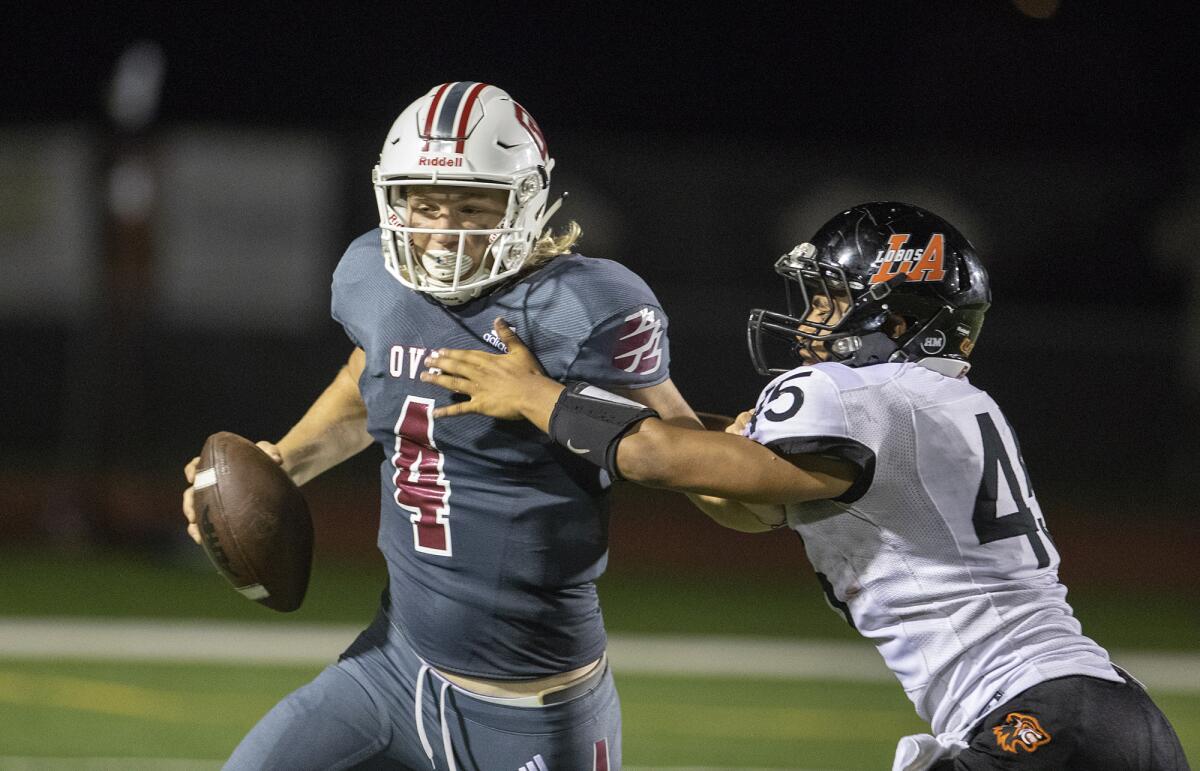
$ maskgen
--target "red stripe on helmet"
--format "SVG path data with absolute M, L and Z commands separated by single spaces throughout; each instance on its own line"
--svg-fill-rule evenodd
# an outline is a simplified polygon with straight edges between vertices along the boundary
M 519 123 L 527 130 L 536 145 L 543 160 L 546 160 L 548 156 L 548 148 L 544 137 L 538 125 L 531 115 L 518 103 L 514 99 L 513 103 L 515 114 Z
M 429 143 L 428 138 L 431 134 L 434 121 L 441 99 L 447 89 L 454 85 L 454 83 L 443 83 L 437 90 L 434 96 L 427 115 L 424 129 L 422 133 L 426 140 L 423 151 L 429 151 Z
M 470 115 L 481 91 L 489 84 L 477 83 L 468 94 L 461 109 L 460 118 L 456 133 L 459 138 L 457 142 L 455 152 L 461 154 L 464 150 L 466 131 Z

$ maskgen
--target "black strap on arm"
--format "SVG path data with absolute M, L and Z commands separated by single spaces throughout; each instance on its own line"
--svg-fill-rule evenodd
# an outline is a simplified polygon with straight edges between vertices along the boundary
M 644 419 L 659 416 L 657 412 L 641 404 L 590 385 L 585 382 L 571 384 L 562 392 L 551 415 L 549 426 L 550 437 L 556 442 L 576 454 L 607 470 L 614 479 L 621 479 L 616 463 L 617 451 L 620 439 Z

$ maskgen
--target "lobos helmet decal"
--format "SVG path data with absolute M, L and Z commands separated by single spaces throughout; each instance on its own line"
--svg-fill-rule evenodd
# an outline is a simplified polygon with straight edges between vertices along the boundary
M 874 284 L 885 282 L 900 274 L 906 274 L 909 282 L 942 281 L 945 276 L 944 262 L 945 246 L 945 238 L 943 233 L 938 232 L 932 234 L 924 248 L 904 248 L 911 234 L 901 233 L 893 234 L 889 237 L 886 248 L 878 250 L 876 257 L 877 271 L 871 276 L 870 283 Z
M 1020 750 L 1032 753 L 1039 747 L 1050 742 L 1052 738 L 1050 734 L 1043 729 L 1036 717 L 1017 712 L 1012 712 L 1007 715 L 1003 723 L 992 728 L 998 746 L 1004 751 L 1016 754 Z

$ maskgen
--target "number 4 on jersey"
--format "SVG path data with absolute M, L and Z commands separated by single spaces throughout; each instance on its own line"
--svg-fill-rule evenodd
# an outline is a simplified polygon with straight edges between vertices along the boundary
M 983 473 L 976 499 L 972 520 L 980 545 L 1022 535 L 1027 536 L 1037 560 L 1037 568 L 1046 568 L 1051 561 L 1039 534 L 1039 525 L 1025 500 L 1025 496 L 1001 437 L 989 413 L 976 414 L 983 446 Z M 997 502 L 999 495 L 999 477 L 1001 473 L 1018 511 L 997 516 Z M 1033 491 L 1018 448 L 1018 457 L 1030 496 Z
M 396 471 L 392 478 L 396 488 L 394 497 L 397 504 L 410 513 L 416 550 L 425 553 L 447 556 L 452 554 L 448 501 L 450 494 L 450 484 L 443 472 L 443 457 L 433 440 L 433 418 L 434 400 L 408 395 L 395 428 L 396 440 L 395 452 L 391 460 Z

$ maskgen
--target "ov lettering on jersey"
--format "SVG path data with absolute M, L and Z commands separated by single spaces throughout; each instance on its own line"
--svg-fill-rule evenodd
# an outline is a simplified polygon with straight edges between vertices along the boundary
M 390 347 L 388 364 L 390 377 L 397 378 L 406 376 L 411 380 L 415 380 L 420 372 L 422 363 L 427 350 L 425 347 L 394 345 Z
M 641 374 L 649 374 L 658 370 L 662 362 L 662 320 L 651 308 L 644 308 L 625 318 L 625 322 L 620 332 L 612 359 L 613 366 L 625 372 Z
M 944 265 L 944 234 L 935 232 L 923 248 L 905 248 L 911 234 L 894 234 L 889 237 L 887 248 L 878 251 L 874 264 L 878 267 L 870 280 L 872 284 L 885 282 L 900 274 L 907 274 L 909 281 L 918 282 L 943 280 L 945 274 Z

